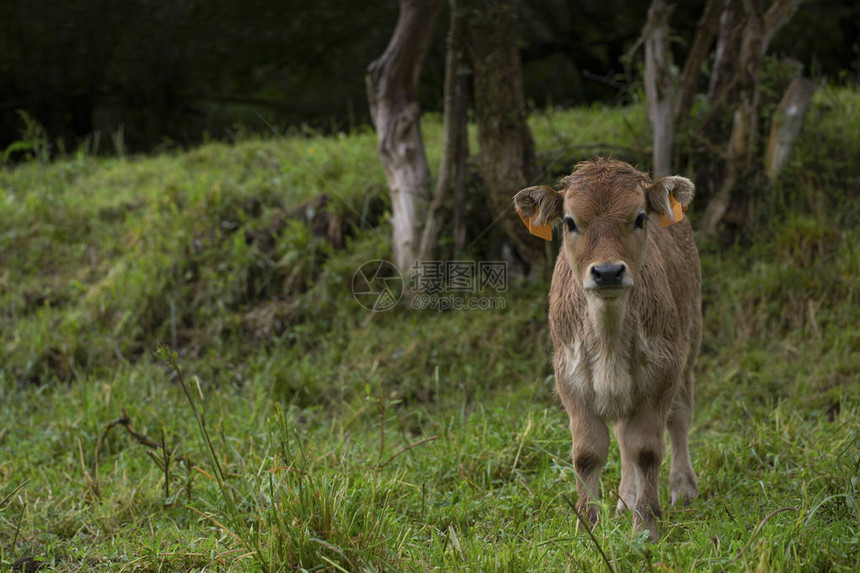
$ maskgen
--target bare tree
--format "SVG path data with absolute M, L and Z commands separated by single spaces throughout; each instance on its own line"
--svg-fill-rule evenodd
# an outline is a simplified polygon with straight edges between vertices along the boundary
M 378 149 L 390 189 L 393 215 L 393 253 L 396 264 L 405 273 L 411 272 L 417 260 L 429 258 L 437 242 L 444 205 L 452 186 L 454 190 L 454 247 L 457 254 L 465 247 L 465 186 L 468 150 L 466 123 L 468 106 L 468 77 L 473 76 L 476 119 L 481 149 L 481 175 L 490 212 L 513 240 L 518 254 L 535 273 L 545 268 L 547 253 L 546 245 L 537 244 L 521 224 L 512 207 L 512 194 L 534 180 L 537 174 L 537 161 L 527 118 L 519 56 L 516 43 L 516 0 L 452 0 L 445 79 L 445 122 L 442 160 L 432 199 L 430 192 L 430 175 L 420 131 L 417 95 L 418 77 L 439 8 L 438 0 L 401 0 L 401 13 L 393 36 L 384 54 L 368 68 L 367 83 L 372 117 L 379 137 Z
M 444 126 L 443 152 L 433 197 L 430 204 L 421 244 L 420 259 L 429 259 L 437 243 L 439 230 L 442 225 L 442 208 L 450 188 L 454 188 L 454 241 L 455 259 L 465 244 L 465 179 L 467 168 L 466 162 L 468 155 L 467 120 L 468 104 L 468 79 L 469 71 L 463 41 L 463 24 L 458 0 L 450 0 L 450 20 L 448 32 L 443 104 Z
M 648 12 L 648 17 L 643 34 L 645 45 L 645 89 L 648 118 L 653 130 L 653 177 L 657 179 L 670 175 L 672 149 L 674 134 L 674 118 L 675 96 L 673 81 L 670 69 L 671 61 L 669 50 L 669 20 L 673 7 L 668 5 L 665 0 L 654 0 Z
M 750 170 L 757 155 L 761 106 L 761 85 L 765 56 L 770 42 L 780 28 L 787 23 L 803 0 L 775 0 L 765 11 L 764 0 L 707 0 L 698 26 L 697 33 L 685 64 L 676 94 L 668 45 L 670 7 L 665 0 L 652 0 L 641 41 L 645 46 L 645 84 L 648 115 L 653 131 L 653 168 L 656 177 L 668 174 L 671 169 L 673 135 L 678 124 L 686 125 L 702 66 L 716 37 L 716 45 L 708 92 L 711 110 L 693 134 L 702 139 L 704 128 L 719 109 L 730 109 L 733 125 L 725 146 L 723 176 L 700 221 L 699 230 L 703 236 L 712 236 L 722 221 L 730 203 L 732 192 L 742 174 Z
M 366 77 L 367 89 L 373 123 L 378 135 L 378 151 L 389 185 L 392 207 L 392 247 L 395 263 L 403 273 L 409 274 L 418 258 L 430 194 L 430 174 L 420 127 L 420 109 L 418 101 L 418 84 L 422 65 L 432 38 L 433 28 L 441 6 L 438 0 L 401 0 L 399 18 L 391 40 L 382 56 L 369 65 Z
M 676 120 L 687 117 L 692 106 L 702 66 L 710 53 L 718 27 L 720 19 L 722 0 L 707 0 L 698 24 L 695 38 L 686 58 L 680 80 L 674 116 Z
M 765 56 L 770 42 L 778 30 L 788 22 L 803 0 L 776 0 L 765 13 L 761 0 L 726 0 L 721 21 L 720 38 L 733 37 L 732 49 L 723 49 L 723 61 L 714 68 L 724 74 L 711 83 L 719 89 L 727 91 L 736 90 L 733 96 L 725 96 L 734 107 L 731 135 L 727 146 L 724 175 L 716 194 L 710 200 L 699 226 L 703 236 L 714 236 L 729 206 L 732 193 L 742 173 L 749 171 L 757 150 L 761 100 L 761 82 Z

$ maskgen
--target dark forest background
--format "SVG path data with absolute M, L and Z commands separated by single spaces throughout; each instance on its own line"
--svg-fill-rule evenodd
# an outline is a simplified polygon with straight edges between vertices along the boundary
M 53 145 L 73 148 L 95 133 L 122 135 L 125 149 L 138 152 L 232 136 L 237 131 L 268 131 L 267 121 L 279 129 L 302 125 L 321 131 L 344 130 L 369 122 L 364 77 L 366 66 L 384 51 L 398 16 L 398 2 L 243 0 L 4 0 L 0 25 L 0 150 L 22 137 L 26 116 L 42 125 Z M 617 0 L 535 0 L 520 3 L 519 37 L 527 102 L 533 107 L 581 105 L 597 101 L 624 103 L 637 94 L 628 87 L 641 75 L 637 64 L 625 66 L 622 58 L 638 38 L 649 3 Z M 860 1 L 823 0 L 806 2 L 772 44 L 771 55 L 800 61 L 807 76 L 839 82 L 856 81 L 860 69 Z M 441 16 L 422 76 L 421 97 L 424 111 L 441 110 L 447 16 Z M 680 62 L 692 39 L 703 2 L 679 0 L 672 18 L 673 48 Z

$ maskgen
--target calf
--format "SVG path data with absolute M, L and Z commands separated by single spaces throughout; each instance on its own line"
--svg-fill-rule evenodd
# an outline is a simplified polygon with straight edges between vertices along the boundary
M 684 177 L 664 177 L 652 183 L 647 175 L 620 161 L 599 159 L 578 164 L 571 175 L 561 179 L 561 191 L 542 185 L 521 190 L 513 199 L 518 211 L 535 234 L 563 220 L 563 247 L 556 263 L 549 298 L 549 324 L 555 350 L 554 365 L 557 390 L 569 416 L 574 467 L 578 477 L 578 508 L 593 524 L 599 515 L 593 502 L 599 497 L 599 476 L 607 457 L 609 437 L 606 421 L 611 421 L 619 444 L 622 464 L 617 511 L 633 510 L 637 530 L 648 529 L 651 541 L 658 539 L 661 511 L 658 494 L 658 475 L 664 451 L 664 431 L 668 427 L 672 449 L 670 477 L 671 503 L 688 502 L 697 496 L 697 479 L 690 462 L 687 439 L 693 411 L 693 368 L 701 343 L 701 268 L 691 228 L 682 213 L 694 196 L 694 185 Z

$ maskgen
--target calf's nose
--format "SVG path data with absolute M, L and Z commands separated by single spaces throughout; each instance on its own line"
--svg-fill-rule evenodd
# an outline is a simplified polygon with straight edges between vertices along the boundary
M 591 274 L 595 282 L 598 287 L 613 287 L 622 286 L 625 270 L 625 264 L 612 263 L 612 264 L 595 265 L 591 267 Z

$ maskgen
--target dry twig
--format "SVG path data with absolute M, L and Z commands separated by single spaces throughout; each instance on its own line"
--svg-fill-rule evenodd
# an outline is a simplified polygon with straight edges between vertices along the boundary
M 157 450 L 162 449 L 163 444 L 156 441 L 142 433 L 135 430 L 125 408 L 121 409 L 122 415 L 118 418 L 106 424 L 101 433 L 99 434 L 95 448 L 93 463 L 93 475 L 97 476 L 97 472 L 99 460 L 99 456 L 104 444 L 105 439 L 112 428 L 118 425 L 124 426 L 128 433 L 139 443 L 151 449 Z M 190 463 L 186 456 L 174 456 L 174 459 L 183 463 L 190 467 Z
M 438 439 L 439 435 L 433 435 L 406 446 L 391 456 L 383 463 L 377 464 L 376 468 L 381 468 L 387 465 L 391 462 L 397 457 L 409 450 L 425 443 Z
M 585 519 L 584 519 L 577 509 L 574 503 L 564 494 L 563 498 L 571 508 L 581 523 L 601 555 L 610 573 L 615 573 L 613 568 L 605 553 L 591 530 L 591 524 Z

